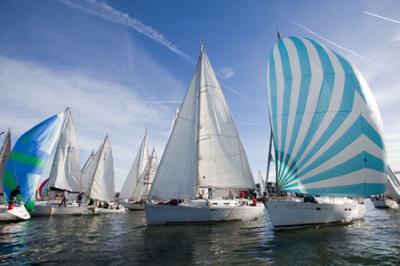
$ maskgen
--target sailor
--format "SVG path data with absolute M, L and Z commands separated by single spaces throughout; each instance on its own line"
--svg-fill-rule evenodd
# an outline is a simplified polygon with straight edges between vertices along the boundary
M 83 197 L 83 193 L 81 191 L 77 196 L 77 202 L 80 208 L 81 205 L 81 202 Z
M 14 208 L 14 204 L 18 203 L 17 202 L 17 199 L 18 195 L 21 195 L 21 193 L 19 185 L 15 188 L 15 189 L 11 191 L 10 196 L 9 206 L 8 209 L 12 209 Z
M 67 207 L 68 194 L 68 191 L 64 190 L 62 200 L 59 206 L 60 208 L 63 204 L 65 206 L 63 207 Z

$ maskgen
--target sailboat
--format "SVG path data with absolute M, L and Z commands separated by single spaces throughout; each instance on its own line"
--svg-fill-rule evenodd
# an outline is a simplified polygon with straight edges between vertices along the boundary
M 6 165 L 9 155 L 11 151 L 11 134 L 10 130 L 8 130 L 4 138 L 3 144 L 1 149 L 0 152 L 0 196 L 4 195 L 3 194 L 3 183 L 2 179 Z
M 74 123 L 71 112 L 71 108 L 67 107 L 63 114 L 63 118 L 62 127 L 58 137 L 50 172 L 48 179 L 39 186 L 40 190 L 46 185 L 50 191 L 66 191 L 74 193 L 81 193 L 80 178 L 80 169 L 79 150 L 76 136 Z M 78 206 L 78 204 L 69 204 L 65 207 L 60 205 L 59 202 L 53 201 L 36 201 L 35 211 L 31 214 L 34 216 L 65 215 L 69 215 L 92 214 L 88 211 L 87 206 Z
M 383 125 L 376 102 L 368 85 L 361 73 L 348 61 L 335 52 L 312 39 L 295 37 L 286 37 L 281 39 L 278 35 L 278 41 L 271 51 L 269 59 L 269 111 L 275 162 L 277 186 L 280 192 L 304 195 L 304 197 L 290 197 L 267 201 L 266 205 L 274 229 L 285 229 L 335 223 L 348 223 L 363 217 L 366 208 L 361 199 L 384 192 L 386 183 L 386 155 L 383 137 Z
M 35 194 L 40 178 L 47 163 L 49 157 L 56 144 L 58 135 L 62 127 L 64 113 L 60 113 L 45 120 L 24 133 L 17 141 L 10 154 L 3 175 L 3 188 L 6 201 L 10 201 L 10 193 L 19 186 L 21 193 L 16 199 L 23 204 L 16 205 L 10 210 L 0 210 L 0 221 L 21 220 L 25 220 L 30 218 L 28 211 L 32 212 L 35 208 Z
M 99 206 L 94 206 L 93 211 L 96 213 L 124 213 L 126 208 L 115 204 L 114 177 L 113 155 L 110 141 L 107 135 L 100 147 L 87 163 L 87 167 L 83 169 L 82 176 L 82 180 L 89 180 L 87 196 L 86 202 L 87 201 L 91 200 L 99 202 L 105 202 L 110 205 L 107 209 Z M 89 208 L 90 211 L 93 208 Z
M 131 210 L 144 210 L 144 205 L 150 189 L 152 182 L 154 178 L 157 166 L 157 157 L 154 147 L 150 158 L 148 153 L 147 132 L 146 132 L 134 161 L 127 177 L 123 185 L 119 198 L 124 199 L 123 206 Z
M 387 179 L 387 183 L 386 190 L 384 194 L 378 195 L 371 197 L 371 201 L 372 201 L 375 208 L 386 209 L 398 209 L 399 207 L 398 203 L 400 200 L 400 182 L 396 175 L 395 174 L 391 169 L 392 168 L 388 167 Z
M 263 206 L 258 203 L 250 207 L 249 200 L 237 198 L 243 192 L 256 189 L 245 151 L 234 123 L 232 115 L 226 102 L 222 90 L 203 46 L 201 46 L 199 58 L 188 90 L 179 112 L 176 118 L 151 188 L 149 194 L 149 199 L 159 202 L 155 204 L 146 204 L 145 208 L 147 225 L 175 223 L 210 222 L 237 220 L 250 220 L 255 219 L 264 213 Z

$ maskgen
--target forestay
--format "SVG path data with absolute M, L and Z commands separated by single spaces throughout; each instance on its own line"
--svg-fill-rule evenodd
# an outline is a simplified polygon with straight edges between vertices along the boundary
M 49 156 L 55 145 L 61 130 L 64 113 L 60 113 L 51 117 L 37 125 L 25 133 L 18 139 L 11 152 L 3 176 L 3 187 L 6 199 L 9 200 L 9 196 L 12 190 L 16 188 L 17 185 L 19 185 L 26 208 L 30 211 L 34 209 L 34 205 L 35 193 L 39 184 L 40 177 L 48 161 Z
M 340 55 L 311 39 L 291 37 L 279 40 L 271 52 L 269 63 L 269 109 L 275 149 L 277 183 L 280 189 L 284 191 L 323 195 L 362 196 L 383 193 L 385 189 L 386 155 L 383 137 L 383 126 L 376 102 L 365 80 L 358 70 Z
M 80 167 L 79 152 L 75 129 L 74 122 L 72 117 L 70 108 L 67 108 L 65 112 L 63 125 L 55 153 L 52 167 L 49 178 L 49 188 L 54 189 L 65 190 L 73 192 L 81 192 L 80 179 Z

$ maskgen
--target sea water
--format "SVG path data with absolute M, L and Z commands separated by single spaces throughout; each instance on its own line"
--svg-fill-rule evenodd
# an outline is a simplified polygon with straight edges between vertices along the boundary
M 377 210 L 368 200 L 366 215 L 364 221 L 344 226 L 335 226 L 276 232 L 272 230 L 267 215 L 255 221 L 249 222 L 234 222 L 204 225 L 158 226 L 146 227 L 144 211 L 130 212 L 125 215 L 118 214 L 86 216 L 42 217 L 19 223 L 0 224 L 0 265 L 29 265 L 33 264 L 48 265 L 377 265 L 400 265 L 400 210 Z

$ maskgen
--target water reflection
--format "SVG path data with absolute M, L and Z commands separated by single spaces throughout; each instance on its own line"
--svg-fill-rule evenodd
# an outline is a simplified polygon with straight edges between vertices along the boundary
M 0 224 L 0 264 L 11 264 L 20 265 L 36 263 L 51 265 L 61 264 L 98 265 L 109 264 L 120 265 L 204 265 L 255 264 L 259 265 L 274 264 L 282 265 L 291 264 L 378 264 L 384 262 L 388 265 L 398 265 L 400 260 L 400 211 L 375 210 L 369 203 L 364 221 L 352 225 L 280 232 L 273 232 L 267 216 L 263 219 L 246 223 L 242 222 L 224 223 L 208 225 L 174 226 L 162 226 L 146 227 L 144 212 L 131 212 L 127 215 L 102 215 L 91 217 L 66 217 L 38 218 L 24 223 Z

